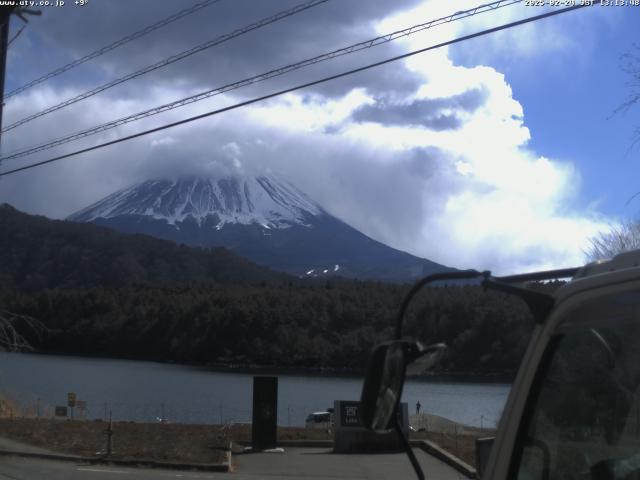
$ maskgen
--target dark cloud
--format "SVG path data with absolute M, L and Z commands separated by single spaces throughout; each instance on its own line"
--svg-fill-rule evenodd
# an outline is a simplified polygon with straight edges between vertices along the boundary
M 436 131 L 456 129 L 462 125 L 463 121 L 457 113 L 444 113 L 444 111 L 462 111 L 471 113 L 478 109 L 487 100 L 488 92 L 484 89 L 479 88 L 470 90 L 451 97 L 416 100 L 410 103 L 404 104 L 387 103 L 385 99 L 378 100 L 375 104 L 362 106 L 352 114 L 352 119 L 357 122 L 373 122 L 388 125 L 399 125 L 422 126 Z
M 197 123 L 187 129 L 166 131 L 12 176 L 0 179 L 0 201 L 7 201 L 26 211 L 61 218 L 92 203 L 116 190 L 150 178 L 162 178 L 194 173 L 223 175 L 234 172 L 252 174 L 270 171 L 287 178 L 335 215 L 367 234 L 394 247 L 461 268 L 490 268 L 507 273 L 529 266 L 522 260 L 529 258 L 533 270 L 541 257 L 562 265 L 563 248 L 545 247 L 540 242 L 514 250 L 507 239 L 498 232 L 490 238 L 481 228 L 477 233 L 472 230 L 461 240 L 456 235 L 456 219 L 449 216 L 447 208 L 449 201 L 462 192 L 476 193 L 478 199 L 484 198 L 481 186 L 458 175 L 455 167 L 456 159 L 448 152 L 432 147 L 395 151 L 369 145 L 365 142 L 351 142 L 340 136 L 328 136 L 320 132 L 301 133 L 263 126 L 240 111 Z M 470 239 L 477 235 L 477 247 Z M 469 219 L 477 222 L 471 211 Z M 521 251 L 533 256 L 520 256 Z
M 290 180 L 332 213 L 370 235 L 398 248 L 409 249 L 420 235 L 421 218 L 440 213 L 449 193 L 456 188 L 451 162 L 446 153 L 436 148 L 419 148 L 393 153 L 383 149 L 368 147 L 361 142 L 352 143 L 338 136 L 328 136 L 320 132 L 298 133 L 284 129 L 263 126 L 256 120 L 250 120 L 245 111 L 240 110 L 192 124 L 188 128 L 169 130 L 15 175 L 0 180 L 0 199 L 14 204 L 20 209 L 62 218 L 119 189 L 150 178 L 169 178 L 186 174 L 222 175 L 231 173 L 254 174 L 271 171 Z M 73 148 L 94 144 L 95 140 L 86 140 Z M 131 126 L 117 136 L 139 129 Z M 23 163 L 7 162 L 3 167 L 16 166 Z M 46 159 L 50 153 L 38 156 Z
M 396 11 L 412 7 L 419 0 L 398 0 L 391 5 L 383 0 L 362 0 L 345 2 L 332 0 L 323 4 L 219 45 L 117 88 L 117 95 L 136 94 L 142 86 L 178 85 L 188 89 L 213 88 L 374 37 L 378 34 L 374 29 L 375 22 Z M 30 38 L 15 46 L 19 53 L 10 58 L 8 86 L 10 90 L 59 65 L 99 48 L 192 4 L 188 2 L 129 0 L 125 2 L 92 2 L 84 7 L 47 8 L 42 17 L 33 19 L 26 34 Z M 63 86 L 69 83 L 88 87 L 134 71 L 155 62 L 299 4 L 302 0 L 255 1 L 251 0 L 223 0 L 113 51 L 54 80 L 53 84 Z M 417 88 L 419 77 L 403 69 L 380 70 L 378 74 L 355 77 L 314 89 L 324 95 L 341 95 L 356 86 L 363 86 L 379 92 L 389 88 L 411 90 Z M 399 45 L 378 46 L 370 52 L 364 52 L 323 63 L 321 68 L 311 68 L 293 77 L 296 81 L 307 81 L 323 73 L 336 73 L 359 62 L 363 64 L 399 52 Z M 287 76 L 248 90 L 247 94 L 268 91 L 291 85 L 292 77 Z M 52 50 L 53 60 L 26 62 L 37 48 Z
M 435 147 L 424 147 L 422 148 L 414 148 L 410 150 L 405 161 L 407 170 L 411 175 L 426 179 L 431 179 L 448 169 L 448 174 L 452 175 L 452 160 L 447 152 Z
M 383 105 L 379 106 L 365 106 L 355 112 L 352 119 L 358 122 L 373 122 L 387 125 L 406 126 L 422 126 L 436 131 L 457 129 L 462 125 L 462 121 L 456 114 L 447 114 L 432 112 L 425 108 L 424 101 L 418 101 L 406 106 L 395 106 L 387 107 Z

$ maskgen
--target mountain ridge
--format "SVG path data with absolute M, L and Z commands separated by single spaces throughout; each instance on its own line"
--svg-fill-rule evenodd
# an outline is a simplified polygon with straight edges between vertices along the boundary
M 81 223 L 51 219 L 22 212 L 7 204 L 0 204 L 0 287 L 36 290 L 46 288 L 93 287 L 97 286 L 116 287 L 141 284 L 161 286 L 166 285 L 185 285 L 198 283 L 258 284 L 262 282 L 288 282 L 295 279 L 282 273 L 273 271 L 242 258 L 223 248 L 209 249 L 189 247 L 142 234 L 130 235 L 89 223 Z
M 371 238 L 330 214 L 320 205 L 292 184 L 273 175 L 209 177 L 188 176 L 175 179 L 150 179 L 114 193 L 68 217 L 69 220 L 93 223 L 127 233 L 142 233 L 192 246 L 209 247 L 223 246 L 258 264 L 299 277 L 339 276 L 358 279 L 403 282 L 412 282 L 427 274 L 455 270 L 450 268 L 390 247 Z

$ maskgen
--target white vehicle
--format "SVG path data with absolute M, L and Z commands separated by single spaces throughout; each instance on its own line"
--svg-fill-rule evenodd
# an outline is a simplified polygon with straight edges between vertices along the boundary
M 519 295 L 527 302 L 537 321 L 527 350 L 509 396 L 488 460 L 479 464 L 480 478 L 496 480 L 518 479 L 527 480 L 577 479 L 628 480 L 640 479 L 640 250 L 619 255 L 610 261 L 592 263 L 580 268 L 496 278 L 485 272 L 458 272 L 449 278 L 484 277 L 484 286 Z M 424 361 L 432 364 L 442 345 L 425 347 L 416 341 L 402 338 L 402 317 L 411 298 L 420 287 L 434 280 L 442 280 L 443 276 L 436 275 L 419 282 L 406 298 L 399 315 L 396 340 L 380 345 L 374 351 L 363 389 L 363 418 L 366 425 L 378 432 L 396 428 L 391 421 L 401 395 L 406 368 L 409 364 Z M 570 281 L 550 295 L 526 289 L 524 281 L 569 277 Z M 406 449 L 420 479 L 424 477 L 407 444 Z
M 314 428 L 327 429 L 331 427 L 333 423 L 332 413 L 328 411 L 323 411 L 319 412 L 310 413 L 306 419 L 305 424 L 306 428 Z

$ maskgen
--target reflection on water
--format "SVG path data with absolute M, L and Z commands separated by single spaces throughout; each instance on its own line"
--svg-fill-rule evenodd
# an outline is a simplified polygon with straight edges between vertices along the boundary
M 194 367 L 150 362 L 6 353 L 0 352 L 0 391 L 16 401 L 28 414 L 50 415 L 53 407 L 66 404 L 68 392 L 75 392 L 78 399 L 87 401 L 87 418 L 104 418 L 110 409 L 115 420 L 154 421 L 162 417 L 174 422 L 200 423 L 247 422 L 251 419 L 252 375 L 244 373 L 214 372 Z M 469 425 L 491 427 L 497 424 L 509 391 L 509 384 L 434 383 L 407 381 L 403 401 L 408 401 L 410 413 L 415 412 L 415 404 L 419 399 L 423 411 L 445 417 Z M 359 398 L 362 380 L 357 378 L 292 375 L 279 375 L 279 400 L 278 423 L 282 425 L 303 425 L 308 413 L 327 409 L 337 399 L 346 400 Z

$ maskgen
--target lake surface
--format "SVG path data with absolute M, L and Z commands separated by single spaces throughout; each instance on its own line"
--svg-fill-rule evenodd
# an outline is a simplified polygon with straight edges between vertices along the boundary
M 251 418 L 252 386 L 252 374 L 211 371 L 203 368 L 151 362 L 11 353 L 0 352 L 0 392 L 20 406 L 23 412 L 30 415 L 51 416 L 54 407 L 67 405 L 67 392 L 75 392 L 78 400 L 87 401 L 86 418 L 105 418 L 111 410 L 114 420 L 153 421 L 163 417 L 172 422 L 198 423 L 249 422 Z M 416 401 L 420 401 L 423 411 L 442 416 L 467 425 L 490 427 L 496 426 L 509 393 L 510 384 L 436 383 L 410 380 L 405 383 L 403 400 L 409 403 L 410 413 L 414 413 Z M 309 412 L 326 410 L 336 400 L 359 400 L 362 379 L 354 378 L 286 374 L 279 376 L 278 392 L 279 398 L 278 421 L 280 425 L 302 426 Z

